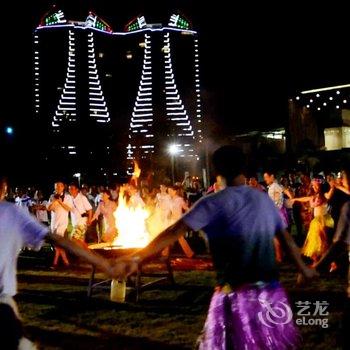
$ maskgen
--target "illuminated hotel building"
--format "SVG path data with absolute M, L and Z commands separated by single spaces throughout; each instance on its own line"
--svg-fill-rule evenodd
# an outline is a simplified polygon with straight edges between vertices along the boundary
M 199 64 L 199 49 L 197 33 L 190 29 L 190 22 L 178 15 L 172 15 L 167 27 L 160 27 L 152 25 L 148 26 L 144 18 L 137 18 L 127 25 L 126 29 L 135 33 L 144 32 L 142 45 L 144 50 L 141 76 L 129 127 L 129 142 L 127 146 L 127 154 L 128 160 L 139 159 L 150 159 L 155 154 L 157 158 L 165 156 L 171 146 L 177 158 L 185 163 L 189 161 L 193 163 L 199 161 L 199 151 L 202 140 L 202 127 Z M 181 68 L 175 65 L 173 56 L 179 55 L 179 51 L 174 50 L 173 45 L 179 44 L 184 38 L 188 40 L 187 59 L 189 69 L 187 75 L 192 81 L 187 83 L 186 90 L 178 84 L 179 78 L 177 72 Z M 155 88 L 154 79 L 158 80 Z M 156 61 L 157 67 L 153 66 Z M 183 97 L 187 97 L 186 102 Z
M 44 17 L 34 33 L 34 74 L 35 114 L 46 126 L 55 155 L 60 154 L 62 159 L 67 158 L 92 162 L 106 157 L 114 151 L 124 160 L 125 166 L 130 166 L 135 159 L 150 165 L 156 164 L 159 159 L 169 158 L 169 146 L 174 150 L 178 164 L 190 164 L 192 169 L 201 158 L 202 124 L 199 61 L 199 45 L 197 32 L 192 29 L 190 22 L 181 15 L 175 14 L 171 16 L 167 25 L 149 24 L 142 15 L 127 23 L 123 32 L 116 32 L 103 20 L 91 12 L 84 22 L 66 20 L 62 11 L 54 10 Z M 76 142 L 76 134 L 82 132 L 89 134 L 93 132 L 93 142 Z M 58 47 L 55 62 L 61 62 L 60 66 L 50 67 L 52 51 Z M 111 57 L 107 68 L 103 64 L 104 51 Z M 120 147 L 112 147 L 119 140 Z M 109 84 L 107 76 L 111 77 Z M 113 75 L 106 72 L 113 71 Z

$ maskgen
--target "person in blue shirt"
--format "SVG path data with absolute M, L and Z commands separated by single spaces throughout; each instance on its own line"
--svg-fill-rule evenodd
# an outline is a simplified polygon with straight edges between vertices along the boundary
M 174 224 L 164 231 L 145 248 L 130 256 L 117 260 L 115 267 L 121 278 L 136 272 L 139 263 L 149 258 L 177 240 L 188 230 L 203 230 L 208 237 L 210 249 L 217 274 L 217 285 L 211 301 L 207 318 L 199 344 L 201 350 L 230 349 L 271 350 L 296 349 L 300 343 L 300 336 L 292 318 L 292 311 L 289 305 L 286 293 L 278 281 L 278 276 L 273 239 L 276 235 L 288 251 L 302 275 L 306 278 L 317 277 L 317 272 L 309 268 L 303 263 L 298 249 L 288 232 L 273 202 L 265 193 L 257 191 L 245 185 L 246 180 L 243 174 L 245 162 L 242 152 L 233 146 L 224 146 L 216 151 L 213 156 L 213 163 L 218 177 L 225 180 L 227 185 L 225 189 L 202 198 Z

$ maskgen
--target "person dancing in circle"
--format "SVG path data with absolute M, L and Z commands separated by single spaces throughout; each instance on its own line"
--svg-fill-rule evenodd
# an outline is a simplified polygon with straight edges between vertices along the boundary
M 329 199 L 333 190 L 335 189 L 331 188 L 329 192 L 325 193 L 323 192 L 322 187 L 323 181 L 321 177 L 314 177 L 311 182 L 313 194 L 307 197 L 295 198 L 290 201 L 295 202 L 295 201 L 302 202 L 309 202 L 312 209 L 313 207 L 313 218 L 310 224 L 309 228 L 302 250 L 302 254 L 310 258 L 313 262 L 314 265 L 326 251 L 328 247 L 327 229 L 334 227 L 334 222 L 328 211 L 327 199 Z
M 278 275 L 273 240 L 276 234 L 290 254 L 294 262 L 305 278 L 317 277 L 317 272 L 307 267 L 303 262 L 298 248 L 289 234 L 273 202 L 265 194 L 245 185 L 246 181 L 243 172 L 245 159 L 241 151 L 231 146 L 224 146 L 216 151 L 213 156 L 213 163 L 217 173 L 226 180 L 227 187 L 219 192 L 201 198 L 193 207 L 171 226 L 158 235 L 149 245 L 132 255 L 117 259 L 115 268 L 121 279 L 136 272 L 140 263 L 148 259 L 179 239 L 189 228 L 195 231 L 202 230 L 207 234 L 217 276 L 217 285 L 211 301 L 203 333 L 199 341 L 199 350 L 244 350 L 274 350 L 295 349 L 299 347 L 300 336 L 291 316 L 275 324 L 271 327 L 260 320 L 258 316 L 266 314 L 268 305 L 271 310 L 276 310 L 282 303 L 291 313 L 286 293 L 278 281 Z

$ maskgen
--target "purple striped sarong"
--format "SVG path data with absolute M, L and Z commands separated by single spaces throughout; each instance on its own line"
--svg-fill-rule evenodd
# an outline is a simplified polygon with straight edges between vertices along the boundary
M 266 282 L 257 282 L 257 283 L 246 285 L 233 289 L 227 286 L 217 288 L 212 298 L 203 332 L 199 340 L 199 350 L 273 350 L 296 349 L 300 347 L 301 338 L 297 328 L 294 323 L 292 311 L 288 301 L 286 293 L 278 282 L 264 283 Z

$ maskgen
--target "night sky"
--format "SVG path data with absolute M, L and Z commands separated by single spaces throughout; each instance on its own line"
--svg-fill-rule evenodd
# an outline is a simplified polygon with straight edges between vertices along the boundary
M 139 14 L 144 14 L 148 23 L 166 23 L 172 12 L 179 10 L 192 21 L 194 27 L 200 34 L 201 71 L 204 113 L 214 134 L 222 134 L 230 135 L 237 131 L 275 126 L 282 126 L 287 117 L 287 99 L 301 89 L 349 83 L 350 78 L 348 10 L 340 6 L 320 6 L 319 2 L 307 7 L 298 4 L 294 1 L 283 2 L 278 6 L 266 3 L 257 5 L 252 2 L 236 3 L 232 1 L 229 9 L 228 1 L 196 1 L 192 0 L 172 1 L 126 1 L 96 0 L 80 1 L 56 1 L 56 6 L 64 11 L 67 19 L 85 20 L 89 9 L 93 11 L 112 25 L 113 29 L 120 31 L 129 20 Z M 32 32 L 39 22 L 42 15 L 49 10 L 53 2 L 37 0 L 24 5 L 17 2 L 11 2 L 2 9 L 3 17 L 2 49 L 3 67 L 2 76 L 3 98 L 0 122 L 2 139 L 4 126 L 10 124 L 16 127 L 12 142 L 22 149 L 31 141 L 30 119 L 32 112 Z M 2 146 L 1 152 L 9 151 Z

